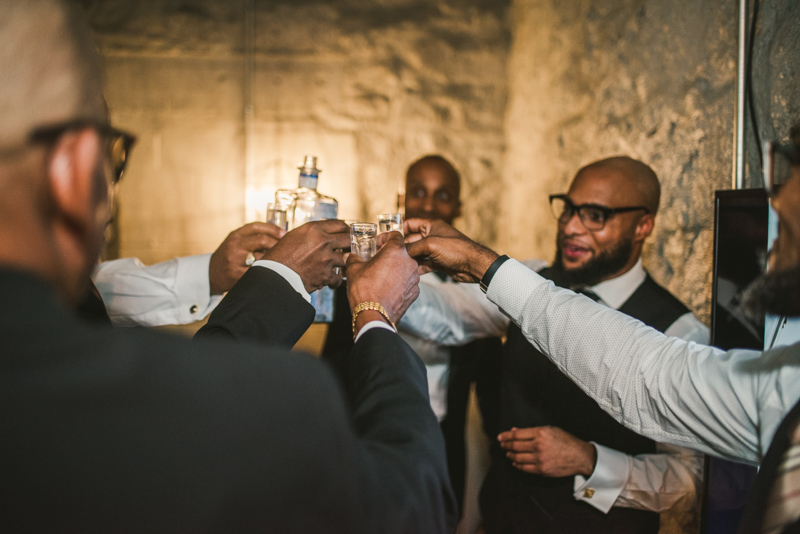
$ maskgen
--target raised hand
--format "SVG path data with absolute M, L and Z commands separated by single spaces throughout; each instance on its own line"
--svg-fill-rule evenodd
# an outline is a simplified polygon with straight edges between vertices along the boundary
M 325 286 L 337 287 L 342 282 L 341 268 L 345 265 L 342 249 L 348 249 L 350 244 L 349 226 L 341 220 L 324 220 L 305 223 L 285 234 L 262 258 L 282 263 L 300 275 L 306 290 L 310 293 Z
M 419 276 L 417 262 L 410 257 L 404 244 L 402 235 L 397 231 L 382 235 L 383 245 L 374 257 L 366 262 L 354 254 L 349 254 L 347 259 L 348 299 L 352 310 L 359 304 L 365 302 L 376 302 L 382 305 L 388 314 L 392 322 L 396 323 L 419 295 Z M 357 323 L 357 329 L 368 319 L 380 319 L 380 315 L 374 312 L 370 314 L 362 312 Z
M 544 426 L 522 429 L 513 428 L 500 434 L 498 438 L 501 448 L 507 451 L 506 455 L 517 469 L 527 473 L 537 474 L 549 477 L 565 477 L 579 474 L 588 477 L 593 473 L 597 457 L 596 449 L 593 445 L 578 438 L 557 427 Z
M 479 282 L 486 271 L 499 256 L 493 251 L 474 242 L 446 223 L 440 220 L 422 219 L 408 219 L 404 224 L 408 253 L 418 261 L 424 273 L 433 270 L 447 273 L 455 280 L 461 282 Z
M 267 250 L 274 246 L 283 236 L 286 231 L 272 224 L 260 222 L 253 222 L 231 232 L 212 255 L 209 267 L 209 273 L 210 291 L 213 296 L 230 290 L 233 286 L 249 268 L 247 261 L 248 254 L 252 254 L 255 260 L 261 259 Z

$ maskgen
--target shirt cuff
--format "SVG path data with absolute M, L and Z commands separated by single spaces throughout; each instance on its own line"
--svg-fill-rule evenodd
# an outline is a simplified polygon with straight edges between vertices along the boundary
M 519 319 L 522 315 L 528 300 L 533 290 L 541 284 L 546 284 L 550 282 L 518 261 L 511 259 L 504 262 L 495 273 L 486 291 L 486 297 L 500 308 L 500 309 L 515 325 L 519 326 Z
M 211 254 L 201 254 L 176 258 L 177 266 L 175 281 L 175 293 L 178 299 L 180 323 L 189 323 L 203 319 L 211 312 L 222 299 L 221 295 L 210 295 L 209 269 Z
M 630 459 L 628 455 L 610 448 L 591 442 L 595 446 L 597 453 L 597 459 L 594 471 L 588 479 L 580 475 L 575 475 L 574 486 L 574 499 L 587 503 L 604 513 L 608 513 L 624 488 L 630 474 Z
M 271 269 L 281 276 L 309 303 L 311 303 L 311 297 L 305 288 L 301 277 L 294 271 L 292 269 L 281 263 L 269 260 L 259 260 L 253 263 L 254 268 L 256 266 Z
M 362 327 L 358 333 L 355 338 L 354 343 L 357 343 L 364 333 L 369 330 L 375 328 L 382 328 L 396 333 L 396 330 L 390 325 L 382 321 L 378 320 L 374 320 L 369 322 Z

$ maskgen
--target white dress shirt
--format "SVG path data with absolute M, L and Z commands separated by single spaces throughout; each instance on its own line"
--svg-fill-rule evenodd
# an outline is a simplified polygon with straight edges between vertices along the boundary
M 692 450 L 661 443 L 656 444 L 658 453 L 632 456 L 593 442 L 597 451 L 597 461 L 594 472 L 588 479 L 579 475 L 575 476 L 573 497 L 589 504 L 606 513 L 614 506 L 640 509 L 658 512 L 674 509 L 679 512 L 691 509 L 695 504 L 703 467 L 702 455 Z M 435 342 L 447 345 L 459 345 L 484 337 L 505 335 L 509 322 L 508 317 L 484 296 L 477 284 L 449 284 L 437 286 L 420 286 L 420 295 L 400 322 L 399 328 Z M 617 309 L 623 305 L 645 280 L 646 275 L 640 258 L 634 267 L 619 277 L 599 283 L 591 288 L 607 307 Z M 668 334 L 692 341 L 708 343 L 709 331 L 693 314 L 687 312 L 666 329 Z M 529 260 L 524 263 L 531 270 L 540 270 L 548 264 L 540 260 Z
M 136 258 L 126 258 L 100 263 L 91 277 L 98 289 L 110 318 L 115 326 L 154 326 L 188 324 L 205 318 L 222 299 L 221 295 L 214 296 L 210 295 L 209 272 L 211 253 L 177 258 L 148 266 Z
M 726 351 L 664 335 L 633 319 L 567 290 L 558 288 L 517 261 L 509 260 L 499 268 L 487 291 L 487 298 L 501 308 L 521 329 L 526 338 L 617 420 L 634 431 L 657 441 L 693 448 L 721 457 L 755 464 L 762 460 L 780 423 L 800 398 L 800 343 L 763 352 L 741 349 Z

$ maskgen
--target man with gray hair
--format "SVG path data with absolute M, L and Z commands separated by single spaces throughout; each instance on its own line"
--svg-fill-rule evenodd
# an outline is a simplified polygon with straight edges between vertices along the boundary
M 3 0 L 0 4 L 0 234 L 0 394 L 3 453 L 0 463 L 4 529 L 11 532 L 397 532 L 452 532 L 456 506 L 448 483 L 442 439 L 428 403 L 423 365 L 392 327 L 418 293 L 417 264 L 406 253 L 400 234 L 394 233 L 370 263 L 353 256 L 347 260 L 350 302 L 354 304 L 356 342 L 346 361 L 348 374 L 343 391 L 329 369 L 314 358 L 288 352 L 315 316 L 307 293 L 342 280 L 335 268 L 346 265 L 341 250 L 349 245 L 348 227 L 340 221 L 318 221 L 289 232 L 243 275 L 212 314 L 194 342 L 141 330 L 115 331 L 78 318 L 74 311 L 98 258 L 110 209 L 112 185 L 121 178 L 133 137 L 108 125 L 101 89 L 101 68 L 88 31 L 78 13 L 59 0 Z

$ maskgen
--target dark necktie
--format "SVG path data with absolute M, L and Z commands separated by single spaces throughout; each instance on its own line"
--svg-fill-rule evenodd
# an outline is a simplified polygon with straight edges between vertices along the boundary
M 588 297 L 594 301 L 598 303 L 601 299 L 590 287 L 586 286 L 581 286 L 573 289 L 576 293 L 582 294 Z

